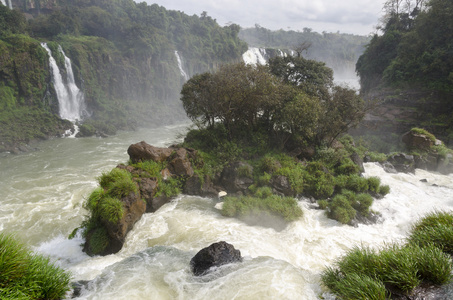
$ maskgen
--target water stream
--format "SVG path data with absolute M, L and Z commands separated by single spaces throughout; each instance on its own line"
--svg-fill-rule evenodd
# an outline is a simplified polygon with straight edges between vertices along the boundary
M 235 219 L 223 217 L 215 207 L 217 200 L 183 195 L 165 205 L 156 213 L 144 215 L 129 234 L 124 247 L 119 253 L 102 257 L 89 257 L 81 251 L 82 238 L 66 239 L 71 231 L 80 224 L 86 212 L 82 206 L 84 199 L 97 185 L 95 177 L 128 160 L 127 149 L 130 144 L 144 140 L 156 146 L 167 146 L 177 141 L 177 136 L 185 132 L 186 126 L 181 125 L 119 133 L 109 138 L 55 139 L 40 143 L 38 151 L 16 155 L 4 155 L 0 157 L 0 227 L 3 232 L 14 233 L 36 251 L 51 256 L 63 267 L 71 271 L 75 280 L 93 280 L 78 299 L 318 299 L 335 299 L 321 288 L 319 278 L 324 267 L 330 265 L 348 249 L 356 245 L 380 247 L 389 242 L 403 240 L 416 219 L 435 209 L 451 210 L 453 206 L 453 175 L 446 176 L 419 170 L 414 174 L 387 174 L 377 164 L 366 163 L 366 176 L 379 176 L 384 184 L 390 184 L 391 193 L 373 204 L 373 209 L 382 213 L 382 220 L 376 225 L 360 225 L 356 228 L 328 219 L 323 211 L 315 209 L 309 201 L 300 198 L 299 205 L 304 209 L 304 216 L 281 231 L 259 226 L 249 226 Z M 245 258 L 243 263 L 224 266 L 203 277 L 192 277 L 188 262 L 200 249 L 220 240 L 233 244 Z
M 82 120 L 82 115 L 84 108 L 84 96 L 82 91 L 76 85 L 72 68 L 71 61 L 66 55 L 60 45 L 58 49 L 64 57 L 65 71 L 66 76 L 64 78 L 49 47 L 46 43 L 41 43 L 42 47 L 49 53 L 49 63 L 52 75 L 52 79 L 59 104 L 59 114 L 62 119 L 66 119 L 74 122 Z

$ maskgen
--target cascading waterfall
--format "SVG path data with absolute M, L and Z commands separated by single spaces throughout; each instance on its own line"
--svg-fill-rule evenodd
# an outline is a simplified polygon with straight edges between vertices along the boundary
M 175 50 L 175 56 L 176 56 L 179 69 L 182 76 L 185 80 L 186 82 L 189 78 L 189 77 L 186 72 L 185 72 L 182 64 L 182 60 L 178 52 L 178 51 Z
M 9 9 L 12 9 L 12 0 L 1 0 L 1 3 L 5 6 L 9 7 Z
M 255 48 L 250 48 L 242 55 L 243 61 L 247 64 L 254 65 L 261 64 L 259 65 L 264 65 L 268 62 L 265 58 L 266 53 L 265 49 Z
M 60 45 L 58 49 L 64 57 L 66 73 L 66 80 L 64 80 L 60 70 L 55 60 L 52 55 L 52 52 L 46 43 L 41 43 L 42 47 L 49 53 L 49 63 L 51 70 L 53 82 L 59 104 L 59 114 L 62 119 L 67 119 L 74 123 L 81 120 L 84 107 L 84 96 L 82 91 L 76 85 L 72 68 L 71 61 L 65 54 Z M 77 134 L 78 128 L 75 124 L 73 134 L 66 133 L 66 135 L 74 136 Z

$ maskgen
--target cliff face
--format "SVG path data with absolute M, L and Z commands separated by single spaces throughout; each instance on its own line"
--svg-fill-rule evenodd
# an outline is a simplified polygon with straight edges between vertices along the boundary
M 0 5 L 1 14 L 7 16 L 0 21 L 0 28 L 5 28 L 0 37 L 0 46 L 4 50 L 0 59 L 0 94 L 9 95 L 0 99 L 0 107 L 8 107 L 8 117 L 0 113 L 0 122 L 15 122 L 28 123 L 25 115 L 18 119 L 13 117 L 13 112 L 37 109 L 44 114 L 58 115 L 58 103 L 49 65 L 49 57 L 39 43 L 44 41 L 53 48 L 52 53 L 63 77 L 67 76 L 63 57 L 57 50 L 59 45 L 71 60 L 76 84 L 85 96 L 86 111 L 83 123 L 91 130 L 82 130 L 89 133 L 113 134 L 117 129 L 129 129 L 140 126 L 170 123 L 186 117 L 179 100 L 182 85 L 192 75 L 211 70 L 220 64 L 239 61 L 247 48 L 246 44 L 238 39 L 239 25 L 221 27 L 209 16 L 188 16 L 181 12 L 169 11 L 155 4 L 150 6 L 130 0 L 13 0 L 14 11 Z M 7 145 L 17 145 L 44 136 L 37 133 L 24 137 L 20 135 L 6 139 L 11 133 L 1 131 L 0 141 Z M 40 128 L 45 119 L 34 127 Z M 59 135 L 60 131 L 49 134 Z

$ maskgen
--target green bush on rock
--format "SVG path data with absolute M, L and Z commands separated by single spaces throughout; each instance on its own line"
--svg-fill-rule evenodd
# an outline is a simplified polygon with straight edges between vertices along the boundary
M 302 216 L 302 211 L 298 205 L 297 200 L 291 197 L 283 197 L 275 195 L 270 195 L 268 189 L 260 189 L 254 196 L 226 197 L 222 209 L 222 214 L 225 216 L 242 218 L 246 217 L 266 215 L 272 215 L 280 217 L 288 222 L 296 220 Z

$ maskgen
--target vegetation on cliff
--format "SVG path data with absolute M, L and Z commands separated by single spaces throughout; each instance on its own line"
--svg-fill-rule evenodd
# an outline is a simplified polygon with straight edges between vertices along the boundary
M 383 107 L 388 106 L 394 111 L 400 111 L 396 119 L 389 117 L 387 123 L 397 123 L 398 134 L 406 131 L 415 126 L 426 128 L 445 140 L 447 144 L 451 143 L 453 135 L 453 102 L 451 101 L 453 93 L 453 54 L 451 47 L 453 20 L 453 4 L 449 1 L 436 0 L 426 1 L 402 1 L 388 0 L 385 5 L 385 14 L 381 28 L 382 35 L 375 34 L 366 48 L 364 53 L 357 62 L 356 69 L 360 77 L 361 88 L 364 95 L 368 98 L 378 98 L 384 101 Z M 376 112 L 376 115 L 388 114 L 392 111 Z M 395 132 L 395 127 L 389 129 Z M 389 132 L 388 127 L 384 131 Z
M 439 286 L 450 282 L 452 278 L 453 265 L 451 259 L 453 241 L 452 237 L 452 214 L 447 212 L 435 212 L 429 214 L 416 223 L 406 244 L 400 245 L 396 244 L 388 245 L 378 250 L 367 247 L 357 247 L 350 250 L 331 267 L 327 268 L 322 275 L 322 281 L 325 286 L 338 297 L 349 299 L 386 299 L 409 295 L 418 287 L 422 285 L 430 285 Z M 431 237 L 430 233 L 437 233 Z
M 238 39 L 239 26 L 233 25 L 222 27 L 204 12 L 201 16 L 189 16 L 181 12 L 168 10 L 155 4 L 150 6 L 143 2 L 139 4 L 131 0 L 109 1 L 38 1 L 12 4 L 23 12 L 0 5 L 0 47 L 2 54 L 0 61 L 0 105 L 9 109 L 1 115 L 0 122 L 19 127 L 28 123 L 26 111 L 31 110 L 44 116 L 58 113 L 58 104 L 51 78 L 46 51 L 40 45 L 40 41 L 47 41 L 50 48 L 57 49 L 59 44 L 71 60 L 77 86 L 84 92 L 87 113 L 81 133 L 88 135 L 95 133 L 112 134 L 118 129 L 131 129 L 138 125 L 170 123 L 181 119 L 184 115 L 179 102 L 179 92 L 184 79 L 179 68 L 175 50 L 182 59 L 182 66 L 189 75 L 209 70 L 222 63 L 238 61 L 247 48 L 246 44 Z M 53 136 L 63 132 L 60 127 L 67 129 L 68 124 L 50 125 L 38 117 L 32 120 L 35 128 L 32 132 L 12 132 L 5 126 L 0 134 L 0 139 L 7 148 L 46 135 Z M 52 51 L 63 76 L 66 76 L 63 57 L 58 57 L 59 51 Z M 28 22 L 23 13 L 27 13 Z M 49 126 L 54 130 L 47 130 Z
M 71 275 L 51 262 L 50 259 L 38 254 L 33 253 L 25 245 L 21 243 L 13 236 L 0 233 L 0 299 L 62 299 L 70 288 L 69 282 L 71 278 Z

